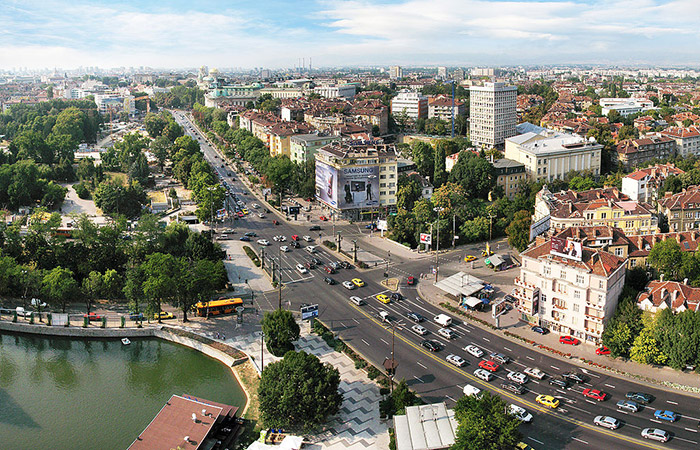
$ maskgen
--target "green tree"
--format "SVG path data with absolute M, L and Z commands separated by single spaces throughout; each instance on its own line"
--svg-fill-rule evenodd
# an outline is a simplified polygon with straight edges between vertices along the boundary
M 148 299 L 149 305 L 148 312 L 156 314 L 160 323 L 160 316 L 161 306 L 164 301 L 167 302 L 174 298 L 178 280 L 178 271 L 179 267 L 176 259 L 171 255 L 157 252 L 149 255 L 141 266 L 141 270 L 144 276 L 144 280 L 142 288 L 144 296 Z
M 160 168 L 162 170 L 170 152 L 170 142 L 167 137 L 163 136 L 159 136 L 150 143 L 150 149 L 153 154 L 157 160 Z
M 432 180 L 434 187 L 438 188 L 447 180 L 446 163 L 446 146 L 441 143 L 444 142 L 440 140 L 436 146 L 435 151 L 434 172 Z
M 284 428 L 293 431 L 308 431 L 321 424 L 339 411 L 343 398 L 342 394 L 338 392 L 340 378 L 338 370 L 329 364 L 322 363 L 316 356 L 302 352 L 287 352 L 281 360 L 267 365 L 263 371 L 258 390 L 258 395 L 262 420 L 266 427 Z
M 70 135 L 74 142 L 83 142 L 86 140 L 85 133 L 87 118 L 86 114 L 76 107 L 70 107 L 59 113 L 52 131 L 55 134 L 65 134 Z
M 450 449 L 457 450 L 498 450 L 513 449 L 523 436 L 519 430 L 520 420 L 507 412 L 507 404 L 502 398 L 484 390 L 480 396 L 462 396 L 457 402 L 454 409 L 458 425 L 455 442 Z
M 648 327 L 644 327 L 634 341 L 630 350 L 630 357 L 632 360 L 642 364 L 656 365 L 657 364 L 665 364 L 667 360 L 666 355 L 663 354 L 659 343 L 656 339 L 654 330 Z
M 300 329 L 293 316 L 289 311 L 282 309 L 278 309 L 272 312 L 266 312 L 262 321 L 262 330 L 264 334 L 267 348 L 272 354 L 279 357 L 283 356 L 289 351 L 295 350 L 292 342 L 299 338 Z
M 167 120 L 161 116 L 153 113 L 148 113 L 144 119 L 144 126 L 149 135 L 154 139 L 160 136 L 165 128 L 168 124 Z
M 96 271 L 91 271 L 87 277 L 83 279 L 81 292 L 86 306 L 86 311 L 89 315 L 93 303 L 101 294 L 103 290 L 103 275 Z
M 530 233 L 531 217 L 529 211 L 522 210 L 517 212 L 516 212 L 511 223 L 506 227 L 505 231 L 508 237 L 508 244 L 517 249 L 521 252 L 525 250 L 529 244 L 530 240 Z
M 682 252 L 678 243 L 675 239 L 667 239 L 655 244 L 652 248 L 647 259 L 647 264 L 662 273 L 666 275 L 667 279 L 671 279 L 676 280 L 682 263 Z
M 612 123 L 617 123 L 621 121 L 621 116 L 619 112 L 617 110 L 613 109 L 612 111 L 611 109 L 607 116 L 611 124 Z
M 602 335 L 603 344 L 608 347 L 614 357 L 628 357 L 630 349 L 634 342 L 634 340 L 641 330 L 643 326 L 641 319 L 642 312 L 637 305 L 634 293 L 632 295 L 623 297 L 625 291 L 623 290 L 622 298 L 614 315 L 606 325 Z
M 392 240 L 409 245 L 413 248 L 415 248 L 417 244 L 416 238 L 417 230 L 415 217 L 412 212 L 402 208 L 399 208 L 395 216 L 389 216 L 389 221 L 390 235 Z
M 48 303 L 54 306 L 60 306 L 63 313 L 65 313 L 66 307 L 71 301 L 77 297 L 79 290 L 78 282 L 74 279 L 72 270 L 63 268 L 59 266 L 52 269 L 44 276 L 42 283 L 43 293 Z
M 495 175 L 493 166 L 483 158 L 481 158 L 468 151 L 462 151 L 450 174 L 449 181 L 460 184 L 471 197 L 476 198 L 486 199 L 488 195 L 495 183 Z

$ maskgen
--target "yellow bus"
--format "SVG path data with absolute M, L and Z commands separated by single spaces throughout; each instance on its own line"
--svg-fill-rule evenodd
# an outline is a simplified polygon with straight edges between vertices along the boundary
M 213 300 L 209 302 L 198 302 L 196 305 L 198 316 L 203 317 L 207 316 L 207 308 L 210 316 L 234 313 L 236 307 L 243 306 L 243 300 L 240 298 L 230 298 L 228 299 Z

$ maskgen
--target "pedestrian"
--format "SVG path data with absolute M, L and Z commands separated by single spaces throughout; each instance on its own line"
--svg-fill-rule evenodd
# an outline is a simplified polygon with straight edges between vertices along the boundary
M 222 334 L 222 340 L 224 340 L 225 342 L 226 338 L 225 334 Z

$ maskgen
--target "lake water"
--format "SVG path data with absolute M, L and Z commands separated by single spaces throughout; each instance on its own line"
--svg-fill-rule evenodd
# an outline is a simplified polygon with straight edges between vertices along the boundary
M 241 407 L 245 405 L 245 394 L 228 367 L 192 349 L 156 339 L 132 339 L 131 345 L 123 346 L 119 340 L 84 340 L 0 334 L 0 449 L 126 449 L 155 416 L 172 394 L 190 394 L 201 398 Z

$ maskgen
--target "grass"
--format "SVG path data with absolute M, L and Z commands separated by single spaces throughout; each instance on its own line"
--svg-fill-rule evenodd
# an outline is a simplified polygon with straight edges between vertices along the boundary
M 260 432 L 262 428 L 260 424 L 260 415 L 258 395 L 257 395 L 260 379 L 257 372 L 250 361 L 249 359 L 243 363 L 237 365 L 232 368 L 249 396 L 249 401 L 248 408 L 243 417 L 245 420 L 244 427 L 237 439 L 234 445 L 234 449 L 243 449 L 247 447 L 260 436 Z
M 153 201 L 154 202 L 161 203 L 165 203 L 167 199 L 166 200 L 166 196 L 165 192 L 161 191 L 152 191 L 154 192 L 149 192 L 148 195 L 149 199 Z
M 106 179 L 107 178 L 108 178 L 113 182 L 121 186 L 127 186 L 127 175 L 123 173 L 115 172 L 105 172 Z

